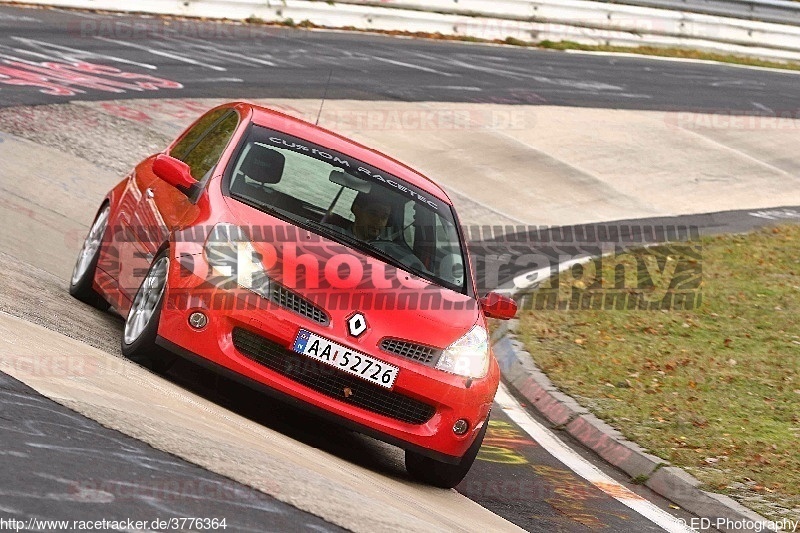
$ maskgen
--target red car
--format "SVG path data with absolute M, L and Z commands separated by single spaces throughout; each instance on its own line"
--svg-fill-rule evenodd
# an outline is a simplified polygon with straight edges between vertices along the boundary
M 481 445 L 499 378 L 499 368 L 490 350 L 485 317 L 509 319 L 517 312 L 514 301 L 494 293 L 479 298 L 462 234 L 451 200 L 435 183 L 401 163 L 332 132 L 271 110 L 245 103 L 230 103 L 208 111 L 163 152 L 147 158 L 106 195 L 85 241 L 71 278 L 70 294 L 97 307 L 113 307 L 125 318 L 122 353 L 140 364 L 162 371 L 180 355 L 257 388 L 335 419 L 339 423 L 405 449 L 407 470 L 413 478 L 438 486 L 453 487 L 465 477 Z

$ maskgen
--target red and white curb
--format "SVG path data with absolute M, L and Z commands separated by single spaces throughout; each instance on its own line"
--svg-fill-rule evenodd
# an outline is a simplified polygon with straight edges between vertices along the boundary
M 660 495 L 726 533 L 751 532 L 759 524 L 762 531 L 775 524 L 726 496 L 701 490 L 699 480 L 668 462 L 650 454 L 634 443 L 625 439 L 619 432 L 587 411 L 572 398 L 558 390 L 536 366 L 532 357 L 516 338 L 514 332 L 518 322 L 511 320 L 493 334 L 493 351 L 499 362 L 505 384 L 527 400 L 554 428 L 565 431 L 610 464 L 636 479 L 646 479 L 644 485 Z M 693 531 L 675 518 L 647 502 L 641 502 L 642 498 L 612 480 L 613 485 L 603 485 L 611 479 L 590 464 L 591 469 L 575 462 L 575 469 L 569 461 L 576 461 L 570 456 L 560 457 L 568 447 L 559 440 L 555 433 L 537 422 L 509 395 L 505 386 L 501 386 L 496 399 L 511 418 L 552 454 L 577 473 L 623 503 L 669 531 Z M 582 462 L 586 460 L 575 454 Z

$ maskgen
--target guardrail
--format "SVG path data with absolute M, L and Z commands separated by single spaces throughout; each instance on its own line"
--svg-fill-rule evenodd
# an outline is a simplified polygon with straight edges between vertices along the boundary
M 800 25 L 800 2 L 785 0 L 593 0 L 592 3 L 614 4 L 619 5 L 652 8 L 676 12 L 702 14 L 780 24 Z M 380 6 L 394 6 L 400 8 L 412 8 L 418 10 L 471 15 L 484 14 L 489 10 L 495 17 L 523 20 L 527 17 L 538 17 L 537 11 L 556 2 L 544 2 L 533 0 L 500 0 L 492 2 L 485 0 L 475 1 L 461 0 L 406 1 L 398 0 L 335 0 L 340 3 Z
M 649 7 L 715 15 L 733 18 L 738 18 L 785 24 L 791 24 L 800 25 L 800 3 L 786 0 L 616 0 L 615 3 L 645 7 Z
M 243 19 L 255 17 L 268 21 L 309 21 L 317 25 L 336 28 L 349 27 L 370 30 L 401 31 L 451 35 L 492 40 L 515 39 L 534 42 L 567 40 L 590 45 L 681 47 L 752 56 L 775 60 L 800 61 L 800 26 L 787 25 L 701 14 L 583 0 L 402 0 L 338 0 L 334 3 L 304 0 L 164 0 L 140 0 L 135 4 L 122 0 L 15 0 L 23 3 L 122 11 L 130 11 L 214 18 Z

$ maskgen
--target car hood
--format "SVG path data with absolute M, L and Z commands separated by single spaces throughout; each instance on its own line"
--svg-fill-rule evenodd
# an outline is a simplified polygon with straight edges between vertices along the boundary
M 331 335 L 357 344 L 377 342 L 385 338 L 407 340 L 437 348 L 445 348 L 461 337 L 482 318 L 478 305 L 474 298 L 424 280 L 369 255 L 270 215 L 230 198 L 224 198 L 238 226 L 245 228 L 271 279 L 314 303 L 330 316 Z M 368 328 L 367 332 L 356 337 L 347 330 L 347 320 L 357 312 L 364 314 Z

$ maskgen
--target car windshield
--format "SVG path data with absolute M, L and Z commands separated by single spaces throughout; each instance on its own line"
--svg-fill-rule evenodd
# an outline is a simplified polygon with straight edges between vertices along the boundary
M 409 183 L 351 157 L 286 134 L 254 125 L 229 171 L 229 190 L 232 197 L 259 209 L 292 221 L 328 238 L 336 240 L 435 283 L 466 294 L 464 251 L 450 206 Z

